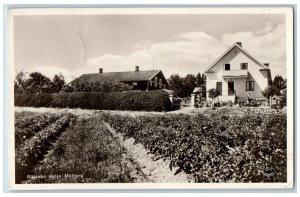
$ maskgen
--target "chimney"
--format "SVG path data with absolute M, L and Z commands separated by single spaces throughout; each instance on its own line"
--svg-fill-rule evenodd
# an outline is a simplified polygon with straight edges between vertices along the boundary
M 135 72 L 139 72 L 139 66 L 135 66 Z
M 240 46 L 241 48 L 242 46 L 242 42 L 236 42 L 236 44 Z
M 269 67 L 269 63 L 265 63 L 263 64 L 267 67 Z
M 103 68 L 99 68 L 99 73 L 102 74 L 103 72 Z

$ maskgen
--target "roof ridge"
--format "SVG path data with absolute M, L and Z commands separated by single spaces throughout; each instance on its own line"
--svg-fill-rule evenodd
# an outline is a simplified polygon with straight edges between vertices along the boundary
M 128 72 L 129 73 L 133 73 L 146 72 L 153 71 L 157 72 L 158 71 L 162 71 L 160 70 L 142 70 L 138 71 L 122 71 L 110 72 L 96 73 L 87 73 L 82 75 L 98 74 L 114 73 L 124 73 Z
M 204 71 L 207 72 L 216 64 L 228 53 L 235 47 L 237 47 L 243 51 L 247 55 L 255 61 L 264 68 L 269 69 L 271 68 L 269 68 L 256 59 L 255 57 L 242 47 L 239 44 L 235 43 L 230 47 L 217 59 Z

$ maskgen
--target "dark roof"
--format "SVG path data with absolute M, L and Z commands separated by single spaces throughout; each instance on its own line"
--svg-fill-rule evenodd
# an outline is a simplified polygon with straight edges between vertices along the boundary
M 104 73 L 84 74 L 79 77 L 84 80 L 93 81 L 115 81 L 115 80 L 124 82 L 137 81 L 148 81 L 150 80 L 161 71 L 159 70 L 147 70 L 145 71 L 138 71 L 118 72 L 110 72 Z

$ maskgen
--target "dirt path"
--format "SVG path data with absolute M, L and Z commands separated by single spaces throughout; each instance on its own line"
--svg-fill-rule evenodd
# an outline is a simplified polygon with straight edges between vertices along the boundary
M 104 124 L 112 134 L 118 138 L 119 138 L 120 144 L 124 146 L 127 151 L 128 156 L 138 163 L 141 168 L 141 171 L 146 175 L 149 180 L 149 182 L 160 183 L 184 183 L 193 182 L 193 180 L 191 176 L 186 174 L 182 172 L 176 175 L 174 175 L 174 174 L 177 169 L 173 169 L 172 172 L 169 168 L 169 162 L 166 160 L 161 159 L 156 161 L 151 160 L 155 156 L 152 154 L 147 154 L 148 151 L 144 148 L 142 144 L 134 144 L 134 140 L 135 139 L 131 138 L 124 140 L 123 136 L 115 131 L 108 123 L 104 122 Z
M 137 116 L 156 115 L 176 114 L 184 113 L 185 114 L 195 114 L 197 111 L 199 114 L 199 110 L 193 108 L 187 107 L 178 110 L 166 112 L 158 112 L 138 111 L 128 111 L 108 110 L 99 110 L 83 109 L 75 108 L 77 109 L 61 108 L 48 108 L 42 107 L 38 108 L 32 107 L 15 107 L 15 111 L 22 111 L 27 110 L 25 111 L 42 112 L 50 112 L 55 113 L 60 112 L 65 113 L 63 112 L 73 113 L 77 115 L 91 115 L 95 114 L 99 112 L 108 112 L 112 114 L 127 115 L 135 117 Z

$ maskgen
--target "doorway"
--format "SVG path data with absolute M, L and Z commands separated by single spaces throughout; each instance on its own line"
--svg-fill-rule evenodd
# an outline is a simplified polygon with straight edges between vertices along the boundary
M 234 82 L 233 81 L 229 81 L 228 84 L 228 94 L 229 96 L 234 95 Z

